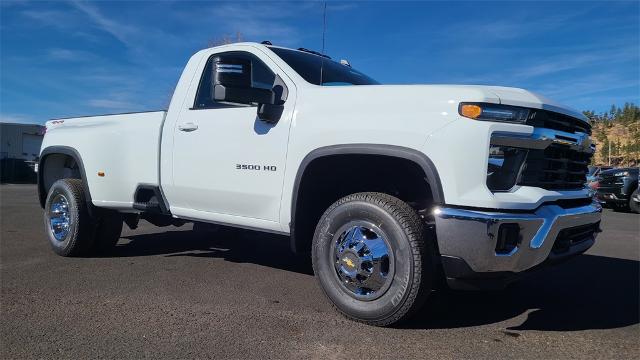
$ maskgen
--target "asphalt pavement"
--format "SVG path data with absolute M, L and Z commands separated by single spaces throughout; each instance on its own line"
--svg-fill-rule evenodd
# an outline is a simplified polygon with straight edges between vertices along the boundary
M 397 328 L 377 328 L 349 321 L 333 311 L 314 280 L 308 260 L 289 253 L 287 238 L 248 231 L 234 231 L 203 235 L 190 231 L 192 226 L 157 228 L 144 222 L 137 230 L 125 230 L 113 255 L 96 258 L 65 258 L 55 255 L 50 249 L 43 231 L 42 214 L 33 185 L 0 185 L 0 359 L 43 358 L 316 358 L 321 359 L 434 358 L 640 358 L 639 292 L 640 282 L 640 215 L 606 210 L 603 219 L 603 231 L 592 250 L 565 263 L 536 273 L 505 290 L 489 292 L 434 291 L 423 311 L 412 321 Z

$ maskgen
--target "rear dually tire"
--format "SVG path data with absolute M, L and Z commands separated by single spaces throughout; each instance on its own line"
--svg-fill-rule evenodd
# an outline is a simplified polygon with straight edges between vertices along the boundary
M 92 247 L 94 242 L 94 235 L 81 179 L 62 179 L 55 182 L 49 190 L 45 204 L 44 223 L 49 242 L 54 252 L 64 257 L 86 255 Z
M 67 257 L 76 256 L 87 256 L 107 253 L 113 249 L 120 237 L 123 223 L 122 215 L 116 211 L 93 208 L 94 217 L 89 211 L 89 206 L 81 179 L 68 178 L 56 181 L 49 190 L 45 204 L 44 219 L 45 231 L 53 251 L 59 255 Z

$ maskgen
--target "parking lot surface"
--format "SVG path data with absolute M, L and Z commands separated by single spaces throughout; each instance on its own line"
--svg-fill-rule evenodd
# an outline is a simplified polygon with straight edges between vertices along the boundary
M 346 320 L 331 309 L 317 285 L 307 260 L 289 253 L 287 238 L 247 231 L 202 235 L 189 231 L 192 226 L 157 228 L 145 223 L 133 231 L 126 229 L 113 255 L 97 258 L 61 258 L 51 251 L 43 232 L 42 217 L 34 185 L 1 185 L 0 286 L 0 358 L 193 358 L 343 358 L 347 359 L 394 358 L 638 358 L 640 354 L 639 296 L 640 252 L 640 215 L 605 211 L 603 221 L 604 232 L 590 251 L 564 264 L 542 270 L 501 292 L 434 292 L 423 311 L 413 321 L 398 328 L 376 328 Z

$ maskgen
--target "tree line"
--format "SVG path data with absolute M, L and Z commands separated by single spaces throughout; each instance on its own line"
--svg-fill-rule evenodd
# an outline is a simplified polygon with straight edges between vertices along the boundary
M 593 111 L 583 111 L 584 115 L 588 117 L 592 126 L 592 138 L 596 144 L 596 152 L 591 162 L 596 165 L 608 165 L 624 167 L 629 166 L 638 166 L 640 163 L 640 107 L 632 103 L 625 103 L 623 107 L 612 105 L 608 112 L 596 113 Z

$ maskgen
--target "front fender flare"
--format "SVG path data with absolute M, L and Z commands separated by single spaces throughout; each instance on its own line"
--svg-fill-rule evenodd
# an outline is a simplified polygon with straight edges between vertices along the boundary
M 382 144 L 339 144 L 318 148 L 312 151 L 304 157 L 299 167 L 294 181 L 291 208 L 291 221 L 290 225 L 291 247 L 294 252 L 297 248 L 295 236 L 295 216 L 300 189 L 299 188 L 306 169 L 310 163 L 319 158 L 335 155 L 377 155 L 400 158 L 414 162 L 421 167 L 425 175 L 427 183 L 430 185 L 431 193 L 434 204 L 444 204 L 445 200 L 440 179 L 436 167 L 426 154 L 413 149 L 399 146 Z

